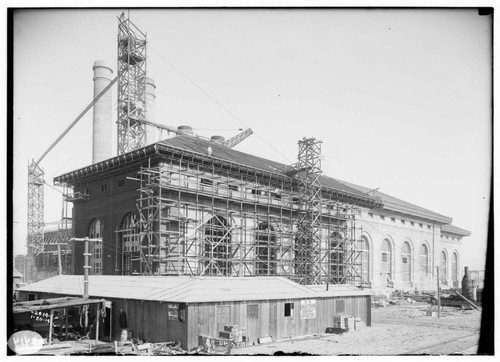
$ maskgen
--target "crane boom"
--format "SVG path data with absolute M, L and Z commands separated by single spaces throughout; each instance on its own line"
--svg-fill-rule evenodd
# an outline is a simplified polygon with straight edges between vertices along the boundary
M 224 142 L 222 145 L 229 148 L 232 148 L 247 138 L 254 132 L 249 128 Z M 187 135 L 184 132 L 172 127 L 158 123 L 144 120 L 140 120 L 143 124 L 158 128 L 179 135 Z M 195 137 L 206 139 L 200 136 Z
M 66 129 L 50 146 L 42 155 L 34 165 L 34 167 L 38 166 L 38 165 L 43 159 L 57 144 L 76 124 L 94 105 L 116 82 L 118 79 L 118 75 L 95 97 L 92 101 L 77 117 Z
M 232 148 L 247 138 L 253 133 L 252 129 L 249 128 L 244 131 L 231 138 L 224 142 L 224 146 L 230 148 Z
M 176 128 L 165 125 L 150 121 L 142 120 L 139 121 L 147 125 L 151 126 L 174 133 L 178 135 L 180 135 L 185 134 L 181 131 L 180 131 L 177 129 Z

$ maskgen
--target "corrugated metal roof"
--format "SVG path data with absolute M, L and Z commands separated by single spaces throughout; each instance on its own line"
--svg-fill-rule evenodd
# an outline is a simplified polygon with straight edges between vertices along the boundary
M 177 277 L 151 276 L 89 276 L 89 295 L 94 297 L 176 302 L 193 303 L 265 300 L 298 299 L 336 296 L 333 288 L 328 295 L 298 284 L 283 277 L 197 277 L 181 276 Z M 52 293 L 62 295 L 83 295 L 83 276 L 77 275 L 61 275 L 22 287 L 20 291 Z M 350 294 L 354 295 L 368 295 L 369 293 L 355 288 Z M 346 290 L 339 290 L 339 296 L 345 296 Z
M 442 225 L 441 230 L 443 232 L 445 232 L 453 234 L 465 236 L 469 236 L 471 235 L 471 231 L 466 230 L 450 224 L 446 224 L 448 225 Z
M 372 291 L 368 289 L 360 289 L 354 286 L 345 284 L 331 284 L 328 286 L 328 290 L 326 290 L 326 285 L 308 285 L 307 287 L 312 290 L 319 294 L 320 296 L 325 297 L 329 297 L 336 296 L 334 297 L 347 296 L 358 296 L 373 295 Z
M 104 299 L 95 299 L 72 297 L 73 298 L 66 297 L 68 298 L 53 298 L 33 301 L 19 302 L 13 304 L 13 313 L 22 313 L 34 311 L 48 310 L 53 309 L 69 307 L 74 306 L 79 306 L 89 304 L 96 304 L 106 302 Z

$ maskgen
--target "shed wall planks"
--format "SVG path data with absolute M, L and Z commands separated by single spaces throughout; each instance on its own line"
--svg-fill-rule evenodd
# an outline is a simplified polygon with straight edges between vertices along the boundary
M 349 314 L 355 317 L 360 317 L 369 327 L 371 324 L 371 296 L 348 296 L 344 297 L 328 297 L 315 299 L 315 318 L 301 319 L 301 299 L 287 299 L 267 301 L 262 300 L 250 301 L 236 301 L 220 303 L 209 302 L 186 304 L 185 321 L 168 319 L 168 302 L 146 301 L 105 298 L 112 302 L 113 325 L 113 338 L 118 341 L 121 333 L 118 323 L 120 307 L 127 312 L 128 327 L 134 337 L 155 342 L 180 341 L 183 349 L 190 350 L 198 346 L 198 335 L 218 337 L 225 325 L 238 325 L 246 328 L 244 334 L 251 344 L 258 344 L 258 338 L 268 336 L 275 340 L 326 333 L 326 327 L 333 327 L 333 316 L 339 312 L 336 307 L 337 301 L 344 300 L 344 309 L 341 313 Z M 258 318 L 249 318 L 247 311 L 247 305 L 258 305 Z M 293 316 L 285 316 L 285 303 L 294 303 Z M 38 293 L 38 299 L 60 296 L 43 293 Z M 22 292 L 20 296 L 21 300 L 27 300 L 27 293 Z

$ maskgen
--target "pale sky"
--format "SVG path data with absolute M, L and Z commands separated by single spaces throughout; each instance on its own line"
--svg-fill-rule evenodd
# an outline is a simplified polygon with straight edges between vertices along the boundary
M 373 188 L 453 218 L 453 225 L 472 231 L 472 236 L 464 239 L 461 265 L 484 270 L 490 185 L 492 98 L 492 46 L 491 16 L 479 16 L 474 9 L 441 10 L 341 9 L 241 9 L 181 10 L 173 9 L 132 10 L 129 17 L 148 37 L 148 74 L 157 84 L 156 121 L 172 126 L 190 125 L 202 136 L 221 134 L 227 138 L 237 134 L 239 128 L 252 128 L 255 134 L 234 148 L 287 164 L 296 163 L 299 138 L 315 137 L 323 141 L 323 174 Z M 27 201 L 27 167 L 30 159 L 37 159 L 93 98 L 92 65 L 95 60 L 107 60 L 116 73 L 117 24 L 121 9 L 107 10 L 23 10 L 16 13 L 14 28 L 14 175 L 13 206 L 15 254 L 25 253 Z M 55 176 L 91 164 L 91 111 L 79 123 L 42 162 L 49 184 Z M 45 186 L 45 221 L 58 221 L 61 216 L 61 195 Z M 235 115 L 237 120 L 203 93 L 193 82 Z M 114 107 L 117 90 L 113 87 Z

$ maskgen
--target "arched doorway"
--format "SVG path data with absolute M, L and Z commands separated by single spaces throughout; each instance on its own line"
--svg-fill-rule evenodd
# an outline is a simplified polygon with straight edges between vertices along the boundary
M 330 281 L 337 284 L 345 282 L 344 256 L 345 252 L 345 246 L 344 244 L 345 240 L 343 232 L 334 231 L 331 235 L 330 240 L 329 259 Z
M 360 271 L 361 282 L 364 283 L 369 284 L 370 282 L 369 269 L 370 271 L 370 250 L 368 241 L 366 237 L 362 236 L 358 243 L 358 247 L 360 255 L 359 254 L 361 270 Z
M 256 233 L 255 256 L 256 261 L 255 266 L 255 275 L 276 275 L 276 250 L 275 246 L 276 242 L 276 237 L 274 233 L 274 228 L 266 222 L 258 225 L 258 228 Z
M 443 250 L 440 255 L 440 270 L 439 277 L 441 281 L 442 282 L 446 282 L 447 278 L 447 255 L 445 251 L 446 250 Z
M 102 241 L 103 227 L 103 223 L 98 219 L 93 219 L 89 226 L 89 230 L 88 234 L 90 239 L 98 239 L 96 240 L 91 240 L 89 244 L 89 248 L 91 253 L 91 274 L 96 275 L 102 275 L 103 269 L 103 245 Z
M 411 271 L 412 263 L 411 247 L 409 243 L 405 241 L 402 246 L 401 253 L 401 280 L 404 282 L 410 282 L 412 279 Z
M 420 278 L 423 279 L 427 279 L 429 274 L 429 269 L 428 265 L 429 261 L 429 255 L 428 248 L 426 244 L 421 244 L 419 251 L 419 259 L 418 257 L 419 263 L 419 270 Z
M 384 239 L 381 246 L 380 265 L 380 275 L 382 283 L 387 283 L 387 285 L 390 285 L 393 279 L 391 261 L 392 263 L 392 247 L 390 241 L 386 239 Z
M 454 289 L 455 288 L 459 287 L 458 272 L 458 256 L 457 252 L 453 252 L 451 262 L 451 274 L 453 285 Z
M 121 233 L 121 241 L 123 257 L 123 275 L 129 275 L 140 271 L 140 233 L 137 215 L 133 213 L 129 213 L 124 218 L 122 222 L 120 231 Z
M 203 266 L 202 275 L 231 275 L 231 238 L 230 225 L 224 217 L 215 215 L 205 225 L 203 246 Z

